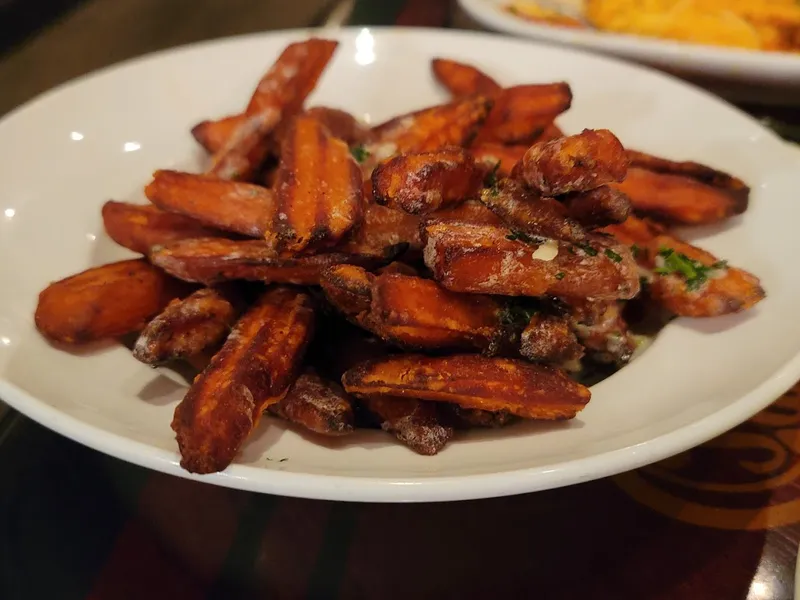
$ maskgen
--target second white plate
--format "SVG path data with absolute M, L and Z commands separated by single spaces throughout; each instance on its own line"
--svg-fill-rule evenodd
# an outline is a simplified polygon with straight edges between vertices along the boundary
M 689 76 L 716 79 L 718 84 L 726 82 L 752 85 L 763 84 L 779 88 L 792 97 L 783 99 L 785 103 L 800 102 L 800 54 L 774 53 L 708 46 L 638 36 L 609 33 L 596 30 L 567 28 L 532 22 L 509 13 L 503 8 L 511 0 L 459 0 L 461 7 L 474 19 L 487 28 L 529 38 L 582 48 L 625 58 Z M 572 0 L 549 0 L 547 5 L 556 8 L 562 6 L 564 14 L 576 15 L 576 2 Z

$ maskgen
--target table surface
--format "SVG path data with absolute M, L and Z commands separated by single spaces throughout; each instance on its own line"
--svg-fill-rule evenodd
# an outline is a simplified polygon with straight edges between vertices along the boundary
M 59 436 L 11 411 L 0 411 L 0 599 L 52 598 L 65 599 L 367 598 L 530 597 L 552 599 L 718 599 L 779 600 L 792 598 L 800 524 L 800 385 L 753 419 L 707 444 L 657 464 L 611 478 L 547 492 L 490 500 L 424 505 L 349 504 L 275 497 L 215 487 L 160 474 L 104 456 Z M 380 0 L 331 3 L 321 0 L 94 0 L 83 3 L 0 58 L 0 115 L 51 86 L 121 59 L 177 44 L 233 34 L 332 22 L 474 27 L 448 0 Z M 785 133 L 800 125 L 800 110 L 747 105 L 747 111 L 788 124 Z

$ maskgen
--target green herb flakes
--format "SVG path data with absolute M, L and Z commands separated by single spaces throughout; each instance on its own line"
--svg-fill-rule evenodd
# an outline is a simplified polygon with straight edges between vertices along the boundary
M 714 271 L 727 268 L 727 261 L 720 261 L 708 266 L 690 258 L 684 254 L 676 252 L 674 249 L 663 247 L 659 249 L 658 256 L 663 259 L 663 266 L 657 268 L 653 271 L 660 275 L 676 274 L 681 276 L 685 279 L 687 291 L 696 291 L 708 281 L 709 276 Z
M 598 251 L 590 245 L 586 243 L 580 243 L 575 245 L 589 256 L 597 256 Z
M 538 306 L 526 305 L 522 304 L 517 301 L 511 301 L 502 308 L 499 314 L 500 321 L 503 326 L 510 327 L 523 327 L 527 325 L 533 316 L 539 312 Z
M 528 244 L 541 245 L 546 241 L 542 238 L 532 236 L 524 232 L 517 230 L 512 230 L 507 236 L 506 234 L 506 239 L 513 241 L 520 241 Z
M 496 188 L 498 181 L 497 173 L 501 165 L 502 161 L 498 160 L 495 164 L 491 171 L 486 175 L 484 183 L 486 187 L 492 188 Z M 495 189 L 495 193 L 492 195 L 497 195 Z
M 363 145 L 359 145 L 354 147 L 350 149 L 351 154 L 357 162 L 362 163 L 370 156 L 370 152 Z

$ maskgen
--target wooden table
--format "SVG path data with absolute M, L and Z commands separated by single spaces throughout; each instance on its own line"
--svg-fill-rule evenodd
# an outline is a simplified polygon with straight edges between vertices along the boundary
M 36 598 L 81 599 L 375 598 L 710 599 L 788 600 L 791 596 L 800 530 L 800 393 L 799 386 L 745 424 L 707 444 L 657 464 L 611 478 L 547 492 L 492 500 L 426 505 L 349 504 L 274 497 L 219 488 L 159 474 L 104 456 L 65 439 L 12 412 L 0 421 L 0 599 L 9 600 Z M 103 30 L 113 60 L 172 43 L 254 29 L 254 20 L 269 21 L 263 2 L 236 0 L 241 15 L 219 18 L 222 2 L 195 1 L 189 24 L 169 28 L 177 13 L 169 11 L 162 21 L 150 13 L 151 25 L 137 24 L 137 36 L 123 35 L 118 47 L 106 27 L 102 2 L 88 2 L 89 15 L 78 13 L 34 38 L 0 63 L 0 114 L 47 84 L 102 65 L 92 32 Z M 433 0 L 387 0 L 383 2 L 357 2 L 348 20 L 356 24 L 465 25 L 450 3 Z M 62 70 L 53 65 L 13 84 L 9 74 L 23 74 L 55 39 L 71 44 Z M 279 26 L 299 26 L 329 13 L 298 0 L 293 21 L 283 12 Z M 791 125 L 800 125 L 797 110 L 749 108 L 761 115 L 770 113 Z M 116 23 L 135 2 L 105 2 L 106 19 Z M 69 36 L 77 21 L 83 36 Z M 140 8 L 166 4 L 141 1 Z

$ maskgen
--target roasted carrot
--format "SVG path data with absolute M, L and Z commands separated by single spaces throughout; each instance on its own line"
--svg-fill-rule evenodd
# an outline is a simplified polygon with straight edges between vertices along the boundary
M 346 143 L 332 137 L 325 127 L 315 119 L 305 115 L 295 119 L 283 143 L 280 165 L 275 186 L 276 194 L 275 217 L 272 226 L 266 233 L 266 240 L 272 247 L 295 254 L 308 250 L 318 250 L 336 245 L 348 232 L 362 221 L 362 182 L 360 168 L 351 155 Z
M 310 94 L 338 46 L 338 42 L 314 38 L 288 45 L 274 64 L 259 82 L 249 102 L 243 118 L 236 126 L 223 145 L 213 156 L 209 172 L 223 179 L 250 180 L 266 157 L 269 150 L 268 137 L 281 121 L 299 112 L 306 97 Z
M 272 191 L 257 185 L 222 180 L 212 176 L 193 174 L 159 169 L 145 189 L 145 194 L 152 203 L 164 210 L 179 213 L 197 220 L 206 225 L 252 237 L 263 237 L 270 228 L 275 215 L 276 202 Z
M 620 141 L 608 130 L 587 130 L 579 134 L 534 144 L 526 153 L 518 167 L 521 179 L 544 195 L 549 196 L 588 191 L 609 183 L 622 181 L 625 177 L 628 167 L 628 158 Z
M 366 362 L 346 372 L 343 378 L 344 389 L 358 397 L 393 396 L 440 402 L 451 402 L 463 407 L 494 411 L 505 411 L 525 418 L 550 420 L 573 418 L 589 401 L 591 395 L 588 389 L 567 377 L 563 371 L 552 367 L 508 359 L 483 357 L 476 355 L 455 355 L 444 357 L 433 357 L 407 354 L 382 358 Z
M 431 62 L 431 66 L 434 77 L 456 98 L 478 94 L 485 95 L 500 91 L 501 86 L 488 75 L 471 65 L 444 58 L 434 58 Z
M 356 264 L 372 268 L 391 262 L 395 256 L 389 253 L 383 257 L 348 254 L 333 252 L 314 255 L 294 257 L 280 256 L 264 242 L 255 240 L 235 241 L 218 238 L 199 238 L 170 244 L 154 249 L 149 257 L 153 263 L 179 279 L 210 285 L 237 279 L 303 285 L 318 285 L 321 272 L 325 267 L 336 264 Z
M 134 259 L 98 266 L 53 283 L 40 293 L 35 315 L 36 328 L 49 340 L 60 343 L 77 345 L 117 337 L 140 330 L 153 316 L 157 314 L 172 300 L 189 292 L 189 288 L 142 259 Z
M 196 356 L 224 341 L 239 314 L 242 304 L 242 299 L 235 288 L 203 288 L 184 298 L 173 300 L 163 311 L 147 324 L 139 336 L 133 350 L 133 356 L 138 360 L 147 364 L 155 365 L 174 360 Z
M 254 306 L 243 315 L 219 353 L 215 355 L 208 367 L 196 378 L 185 397 L 176 408 L 172 425 L 181 452 L 181 467 L 192 473 L 210 473 L 225 470 L 235 458 L 246 439 L 258 423 L 264 410 L 282 398 L 297 376 L 306 349 L 313 333 L 314 313 L 309 296 L 293 288 L 277 287 L 264 293 Z
M 103 205 L 102 216 L 105 229 L 110 238 L 120 245 L 133 251 L 146 255 L 155 246 L 184 239 L 222 235 L 219 231 L 207 227 L 191 217 L 164 211 L 155 206 L 109 201 Z

